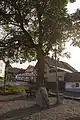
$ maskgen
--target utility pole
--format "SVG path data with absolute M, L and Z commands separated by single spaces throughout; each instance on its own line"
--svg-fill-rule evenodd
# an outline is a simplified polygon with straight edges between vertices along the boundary
M 60 103 L 59 94 L 59 87 L 58 80 L 57 67 L 57 50 L 55 45 L 55 64 L 56 76 L 56 94 L 57 100 L 56 104 L 59 104 Z

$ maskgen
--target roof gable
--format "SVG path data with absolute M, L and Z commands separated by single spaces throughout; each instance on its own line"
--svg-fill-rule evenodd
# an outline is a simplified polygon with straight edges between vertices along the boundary
M 63 63 L 64 67 L 65 68 L 72 71 L 73 72 L 79 72 L 69 64 L 65 62 L 61 61 L 59 61 Z
M 62 61 L 57 60 L 57 67 L 62 68 L 68 70 L 72 72 L 79 72 L 77 70 L 67 63 Z M 48 56 L 45 57 L 45 62 L 49 67 L 53 66 L 54 67 L 55 66 L 55 62 L 56 62 L 54 58 L 51 58 Z M 38 61 L 35 67 L 36 69 L 38 66 Z

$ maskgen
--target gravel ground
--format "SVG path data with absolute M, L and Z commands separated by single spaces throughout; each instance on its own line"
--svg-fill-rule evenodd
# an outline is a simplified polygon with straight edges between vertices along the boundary
M 16 101 L 3 102 L 0 102 L 0 115 L 7 112 L 14 110 L 23 109 L 24 108 L 28 108 L 35 104 L 35 101 L 31 101 L 21 100 L 18 100 Z
M 57 106 L 54 105 L 56 101 L 56 99 L 54 98 L 50 98 L 50 102 L 51 106 L 50 109 L 48 109 L 42 110 L 38 108 L 35 111 L 35 107 L 33 106 L 35 103 L 35 101 L 18 100 L 17 101 L 1 102 L 0 105 L 0 120 L 69 120 L 67 119 L 72 120 L 80 120 L 80 103 L 76 101 L 68 100 L 64 100 L 63 104 L 61 104 Z M 73 118 L 75 119 L 70 119 Z M 34 107 L 31 107 L 32 106 Z

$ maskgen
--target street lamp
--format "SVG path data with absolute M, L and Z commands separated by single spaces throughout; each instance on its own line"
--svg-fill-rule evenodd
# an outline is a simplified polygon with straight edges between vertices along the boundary
M 55 55 L 55 64 L 56 76 L 56 91 L 57 103 L 58 105 L 60 103 L 59 94 L 59 89 L 58 91 L 59 87 L 58 80 L 57 67 L 57 49 L 56 48 L 54 49 Z

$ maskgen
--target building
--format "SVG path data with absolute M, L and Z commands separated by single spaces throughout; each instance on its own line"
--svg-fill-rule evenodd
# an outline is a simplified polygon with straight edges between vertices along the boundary
M 25 70 L 23 69 L 12 67 L 9 62 L 8 60 L 6 63 L 6 80 L 9 81 L 16 81 L 16 76 L 17 74 L 21 74 L 25 72 Z
M 45 57 L 45 71 L 44 76 L 46 81 L 51 82 L 55 82 L 56 80 L 56 72 L 55 61 L 56 63 L 55 59 L 49 57 Z M 65 62 L 57 60 L 57 72 L 58 78 L 60 81 L 64 81 L 64 79 L 65 73 L 69 73 L 78 72 L 77 70 L 72 67 L 72 66 Z M 38 62 L 35 67 L 35 70 L 33 71 L 37 70 L 38 64 Z
M 34 80 L 34 66 L 30 65 L 29 65 L 26 70 L 25 70 L 23 74 L 18 74 L 16 75 L 16 79 L 19 81 L 24 81 L 28 82 L 29 81 L 33 82 Z
M 65 76 L 65 89 L 66 91 L 75 92 L 80 92 L 80 72 L 77 72 L 73 73 L 67 73 Z
M 44 83 L 47 88 L 57 89 L 56 88 L 56 71 L 55 62 L 56 62 L 54 58 L 46 57 L 45 58 L 45 66 L 44 79 Z M 59 88 L 62 89 L 64 89 L 65 85 L 64 78 L 66 74 L 66 73 L 70 73 L 79 72 L 77 70 L 67 63 L 62 61 L 57 60 L 57 75 L 59 84 Z M 38 63 L 37 63 L 35 67 L 36 72 L 37 71 Z
M 24 72 L 24 70 L 22 69 L 16 68 L 10 67 L 12 68 L 8 68 L 6 72 L 7 76 L 7 80 L 10 81 L 16 81 L 16 75 Z
M 26 70 L 25 73 L 28 79 L 31 83 L 34 83 L 35 81 L 35 77 L 34 70 L 34 66 L 30 65 L 29 65 Z

